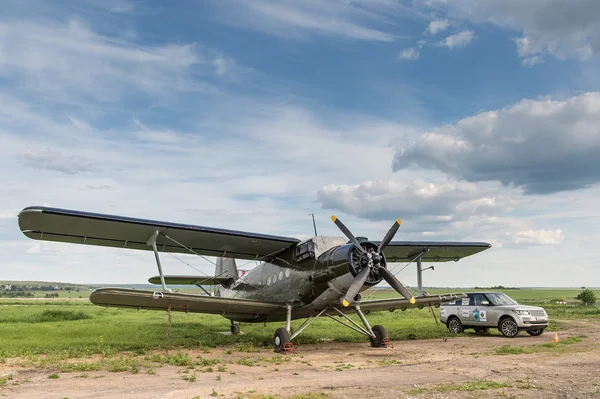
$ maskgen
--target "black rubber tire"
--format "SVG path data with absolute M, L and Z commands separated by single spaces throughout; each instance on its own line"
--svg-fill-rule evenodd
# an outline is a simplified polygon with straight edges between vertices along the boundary
M 484 334 L 488 333 L 489 329 L 490 328 L 484 327 L 475 327 L 474 329 L 476 333 L 480 334 Z
M 388 338 L 388 336 L 387 332 L 383 326 L 379 325 L 372 326 L 372 330 L 376 337 L 375 339 L 371 338 L 370 337 L 371 346 L 374 347 L 380 347 L 383 343 L 384 339 Z
M 519 333 L 519 329 L 517 324 L 515 320 L 510 317 L 506 317 L 500 321 L 499 328 L 500 331 L 505 337 L 512 338 L 516 337 Z
M 459 334 L 463 332 L 464 328 L 460 320 L 456 317 L 451 317 L 447 322 L 447 327 L 451 333 Z
M 238 324 L 232 323 L 230 329 L 232 335 L 235 335 L 240 333 L 240 325 Z
M 279 328 L 274 332 L 273 344 L 274 352 L 279 353 L 283 352 L 284 348 L 284 344 L 289 343 L 291 342 L 290 337 L 288 331 L 284 328 Z
M 527 333 L 532 336 L 538 336 L 543 334 L 544 332 L 544 328 L 536 330 L 527 330 Z

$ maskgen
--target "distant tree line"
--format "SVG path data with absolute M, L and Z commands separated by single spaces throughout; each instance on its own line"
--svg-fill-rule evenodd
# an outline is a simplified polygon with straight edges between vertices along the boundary
M 504 289 L 519 290 L 519 288 L 513 287 L 505 287 L 501 285 L 497 285 L 499 286 L 485 287 L 479 287 L 477 286 L 473 288 L 476 289 L 484 289 L 497 290 Z

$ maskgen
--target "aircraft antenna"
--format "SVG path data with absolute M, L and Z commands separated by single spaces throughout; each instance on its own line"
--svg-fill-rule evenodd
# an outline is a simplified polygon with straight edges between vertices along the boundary
M 316 236 L 318 236 L 316 226 L 315 220 L 314 213 L 311 213 L 313 224 L 315 237 Z

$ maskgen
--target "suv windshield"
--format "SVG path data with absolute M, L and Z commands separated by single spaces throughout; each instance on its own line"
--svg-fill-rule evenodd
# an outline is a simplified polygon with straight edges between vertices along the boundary
M 518 303 L 505 294 L 503 293 L 486 293 L 487 298 L 489 299 L 492 304 L 496 306 L 509 305 L 518 305 Z

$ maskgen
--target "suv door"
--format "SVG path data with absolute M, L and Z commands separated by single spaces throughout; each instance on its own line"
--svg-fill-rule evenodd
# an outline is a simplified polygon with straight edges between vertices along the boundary
M 472 325 L 471 318 L 471 312 L 472 308 L 471 304 L 473 303 L 473 294 L 468 294 L 468 298 L 463 298 L 457 301 L 456 315 L 464 326 Z
M 482 292 L 481 294 L 473 294 L 472 300 L 471 304 L 473 305 L 471 308 L 471 324 L 475 326 L 489 327 L 495 325 L 493 314 L 496 312 L 489 313 L 490 306 L 482 304 L 486 301 L 489 303 L 489 299 Z M 497 316 L 496 319 L 497 322 Z

